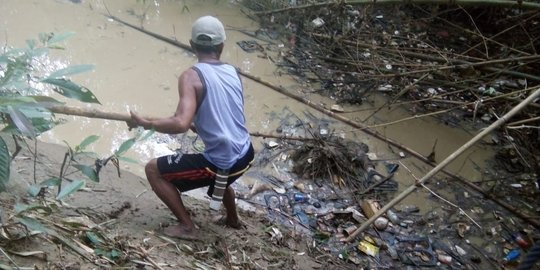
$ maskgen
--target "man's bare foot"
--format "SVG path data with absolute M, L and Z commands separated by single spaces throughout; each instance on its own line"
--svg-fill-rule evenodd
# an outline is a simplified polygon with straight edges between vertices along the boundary
M 169 237 L 180 238 L 178 239 L 189 240 L 194 240 L 198 239 L 198 231 L 194 228 L 187 228 L 183 225 L 177 224 L 178 225 L 173 225 L 169 226 L 164 229 L 164 234 Z
M 230 227 L 236 229 L 241 229 L 243 226 L 242 222 L 237 218 L 239 217 L 233 218 L 228 218 L 228 217 L 224 215 L 220 215 L 213 219 L 214 223 L 218 225 Z

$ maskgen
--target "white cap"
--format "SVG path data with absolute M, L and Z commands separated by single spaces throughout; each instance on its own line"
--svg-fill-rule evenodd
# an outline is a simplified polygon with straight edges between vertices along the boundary
M 216 18 L 211 16 L 203 16 L 196 20 L 192 26 L 192 35 L 191 39 L 193 43 L 205 46 L 209 46 L 216 45 L 220 44 L 224 42 L 226 38 L 224 27 L 222 23 Z

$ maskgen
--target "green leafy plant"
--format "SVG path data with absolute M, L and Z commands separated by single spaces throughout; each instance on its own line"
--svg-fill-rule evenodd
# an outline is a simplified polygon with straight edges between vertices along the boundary
M 87 178 L 95 182 L 99 182 L 99 173 L 102 167 L 106 166 L 109 161 L 112 161 L 117 170 L 118 175 L 120 176 L 120 168 L 119 166 L 120 160 L 135 163 L 137 162 L 126 157 L 123 155 L 138 141 L 145 140 L 154 133 L 152 130 L 144 132 L 137 133 L 135 137 L 129 139 L 123 142 L 117 150 L 113 154 L 106 158 L 102 159 L 97 158 L 92 166 L 86 165 L 79 162 L 85 156 L 97 157 L 96 153 L 86 151 L 86 147 L 99 139 L 98 135 L 92 135 L 86 138 L 78 145 L 74 148 L 72 148 L 66 143 L 68 149 L 65 154 L 61 169 L 59 178 L 50 178 L 43 186 L 43 182 L 39 187 L 32 186 L 29 190 L 40 190 L 48 186 L 56 185 L 58 188 L 56 199 L 60 200 L 84 187 L 86 183 L 85 179 L 71 179 L 68 175 L 79 172 Z M 63 180 L 68 180 L 69 184 L 62 188 Z M 40 193 L 33 193 L 29 191 L 30 194 L 37 195 Z M 70 168 L 74 170 L 71 172 L 66 171 Z
M 67 98 L 89 103 L 100 103 L 89 89 L 70 80 L 67 76 L 89 71 L 93 69 L 93 65 L 82 65 L 70 66 L 49 72 L 43 71 L 50 67 L 41 63 L 47 56 L 50 49 L 63 49 L 61 42 L 75 33 L 69 32 L 60 34 L 48 33 L 39 34 L 38 39 L 27 40 L 25 48 L 5 48 L 0 55 L 0 123 L 3 132 L 15 134 L 14 138 L 24 137 L 34 139 L 42 133 L 54 127 L 59 123 L 47 109 L 51 105 L 62 103 L 49 95 L 53 92 Z M 4 139 L 0 136 L 0 145 L 3 149 L 0 158 L 0 191 L 5 191 L 5 185 L 9 179 L 9 168 L 10 160 Z
M 4 191 L 10 176 L 10 162 L 21 148 L 17 141 L 35 140 L 42 133 L 53 128 L 60 123 L 48 109 L 52 106 L 63 104 L 58 98 L 74 99 L 82 102 L 99 104 L 98 100 L 89 89 L 70 80 L 68 76 L 93 70 L 93 65 L 77 65 L 54 70 L 45 71 L 49 66 L 40 62 L 47 54 L 50 49 L 64 49 L 59 43 L 74 33 L 64 33 L 62 34 L 40 34 L 38 40 L 28 40 L 25 48 L 5 48 L 0 54 L 0 128 L 2 133 L 12 135 L 17 148 L 11 157 L 5 139 L 0 135 L 0 192 Z M 115 165 L 120 176 L 119 160 L 138 163 L 124 156 L 134 144 L 151 136 L 154 131 L 142 131 L 125 141 L 108 157 L 100 159 L 96 153 L 86 150 L 100 138 L 96 135 L 88 136 L 73 148 L 66 142 L 67 149 L 58 174 L 38 182 L 34 173 L 34 184 L 27 189 L 28 194 L 39 199 L 29 203 L 19 203 L 14 206 L 14 214 L 6 221 L 0 222 L 0 231 L 25 231 L 16 235 L 0 234 L 0 252 L 4 244 L 36 234 L 43 234 L 68 247 L 90 262 L 92 256 L 73 239 L 82 235 L 83 240 L 94 249 L 94 254 L 117 262 L 128 256 L 95 227 L 85 227 L 86 234 L 79 233 L 80 228 L 74 226 L 71 231 L 57 230 L 54 210 L 62 205 L 62 200 L 87 186 L 87 180 L 98 183 L 100 170 L 110 161 Z M 48 190 L 57 188 L 53 201 L 44 198 Z M 35 166 L 38 151 L 36 143 L 32 152 Z M 35 254 L 35 252 L 27 252 L 24 254 Z M 89 160 L 93 163 L 87 164 Z M 69 222 L 71 227 L 73 222 Z

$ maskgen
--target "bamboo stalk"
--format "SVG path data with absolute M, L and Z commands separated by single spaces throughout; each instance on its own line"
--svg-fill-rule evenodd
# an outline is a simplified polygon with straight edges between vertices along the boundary
M 67 115 L 79 116 L 83 117 L 101 119 L 120 121 L 127 122 L 131 120 L 131 116 L 129 114 L 125 114 L 105 111 L 94 108 L 83 108 L 73 107 L 62 105 L 55 105 L 47 108 L 50 112 Z M 251 136 L 267 138 L 272 138 L 286 140 L 309 141 L 315 139 L 311 138 L 294 136 L 279 135 L 271 134 L 266 134 L 258 132 L 250 132 Z
M 488 6 L 509 7 L 529 9 L 540 9 L 540 4 L 528 1 L 521 2 L 513 0 L 442 0 L 355 0 L 351 1 L 342 1 L 339 3 L 355 5 L 380 4 L 380 5 L 387 4 L 401 4 L 405 3 L 410 4 L 422 4 L 445 5 L 451 4 L 463 6 Z M 320 3 L 301 5 L 290 7 L 258 12 L 253 13 L 257 15 L 263 15 L 284 12 L 293 10 L 318 8 L 336 4 L 336 2 L 326 2 L 324 3 Z
M 127 114 L 108 112 L 93 108 L 89 109 L 72 107 L 61 105 L 55 105 L 47 108 L 48 110 L 54 113 L 69 115 L 80 116 L 91 118 L 105 119 L 109 120 L 126 121 L 126 122 L 131 120 L 131 115 Z
M 514 126 L 522 124 L 536 121 L 540 120 L 540 116 L 536 116 L 538 117 L 528 118 L 530 119 L 525 119 L 517 121 L 510 123 L 506 126 L 509 126 L 507 127 Z
M 457 59 L 447 59 L 431 55 L 406 51 L 400 51 L 372 45 L 350 40 L 343 39 L 339 40 L 345 44 L 357 47 L 372 49 L 385 53 L 398 54 L 409 57 L 411 57 L 430 61 L 434 61 L 444 63 L 449 63 L 453 65 L 474 66 L 475 62 Z M 510 75 L 518 77 L 530 79 L 536 81 L 540 81 L 540 77 L 530 74 L 509 70 L 502 69 L 488 66 L 484 66 L 480 65 L 479 68 L 487 71 Z M 335 39 L 340 37 L 333 37 L 323 34 L 311 33 L 315 37 L 327 39 Z
M 540 96 L 540 89 L 538 89 L 507 113 L 463 145 L 439 164 L 413 185 L 409 187 L 383 207 L 363 224 L 345 240 L 348 242 L 354 239 L 357 235 L 365 230 L 369 226 L 379 217 L 392 207 L 411 194 L 417 187 L 421 185 L 445 167 L 465 151 L 488 134 L 509 120 L 513 116 L 519 112 L 537 97 Z M 540 223 L 535 222 L 537 228 L 540 227 Z
M 295 136 L 279 135 L 269 134 L 265 134 L 258 132 L 250 132 L 250 135 L 255 137 L 272 138 L 284 140 L 290 140 L 305 141 L 309 141 L 316 140 L 313 138 L 301 137 Z
M 390 100 L 387 101 L 377 109 L 375 110 L 368 116 L 362 121 L 365 122 L 385 107 L 388 106 L 396 101 L 403 95 L 409 91 L 411 89 L 417 84 L 429 75 L 430 74 L 425 74 L 417 80 L 403 88 L 403 89 Z
M 403 145 L 398 142 L 386 137 L 375 131 L 361 124 L 348 119 L 329 110 L 319 105 L 315 104 L 309 100 L 289 92 L 282 87 L 279 87 L 272 84 L 252 75 L 239 70 L 239 74 L 256 82 L 266 86 L 273 90 L 285 95 L 325 114 L 362 131 L 381 140 L 401 149 L 429 165 L 434 166 L 434 164 L 421 154 Z M 493 197 L 474 184 L 463 178 L 453 174 L 446 170 L 442 170 L 444 173 L 466 185 L 514 214 L 524 220 L 534 225 L 535 227 L 540 228 L 540 223 L 519 212 L 510 205 Z M 109 16 L 109 17 L 140 31 L 158 39 L 187 50 L 192 51 L 190 47 L 178 42 L 148 31 L 136 26 L 127 23 L 113 16 Z M 418 58 L 422 54 L 416 54 Z M 540 82 L 540 77 L 537 78 Z

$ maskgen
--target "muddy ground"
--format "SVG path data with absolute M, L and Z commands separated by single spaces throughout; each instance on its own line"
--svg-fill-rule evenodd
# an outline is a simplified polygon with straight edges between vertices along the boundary
M 308 239 L 267 221 L 262 215 L 242 211 L 240 215 L 246 226 L 240 231 L 223 227 L 212 222 L 217 213 L 210 211 L 207 202 L 184 196 L 188 208 L 203 237 L 199 241 L 191 242 L 162 237 L 161 229 L 175 221 L 171 214 L 150 189 L 145 179 L 122 170 L 120 178 L 114 166 L 108 166 L 100 174 L 100 183 L 88 184 L 84 190 L 76 193 L 62 204 L 53 200 L 55 190 L 46 190 L 41 198 L 30 198 L 27 193 L 28 186 L 34 184 L 33 179 L 46 179 L 59 173 L 65 149 L 57 145 L 39 143 L 35 175 L 32 154 L 25 149 L 20 152 L 12 164 L 12 179 L 9 184 L 9 192 L 0 193 L 0 203 L 2 207 L 2 244 L 1 269 L 131 269 L 139 268 L 160 269 L 312 269 L 331 266 L 337 268 L 340 263 L 329 257 L 308 248 Z M 52 212 L 31 211 L 21 213 L 19 217 L 34 217 L 46 227 L 49 233 L 27 231 L 17 223 L 13 207 L 19 204 L 40 205 Z M 88 232 L 93 232 L 104 241 L 93 245 L 88 236 Z M 79 253 L 68 247 L 66 243 L 73 244 Z M 126 185 L 132 186 L 128 192 Z M 101 251 L 103 256 L 95 256 Z

